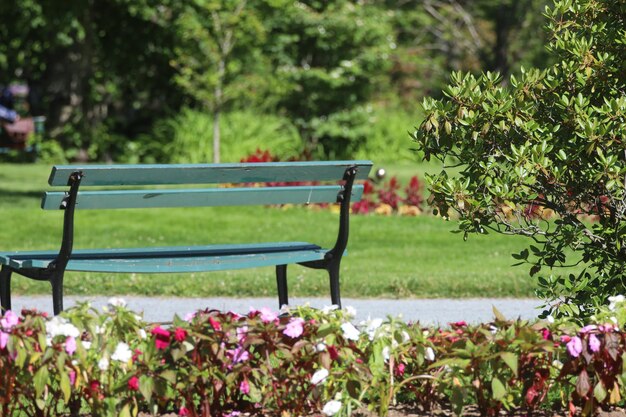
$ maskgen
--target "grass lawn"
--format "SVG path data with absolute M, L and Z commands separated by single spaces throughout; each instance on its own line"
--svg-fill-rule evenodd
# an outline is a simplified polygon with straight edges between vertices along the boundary
M 459 234 L 450 233 L 456 225 L 431 216 L 412 217 L 352 216 L 348 256 L 342 261 L 342 296 L 355 297 L 524 297 L 533 295 L 533 283 L 525 267 L 509 267 L 514 261 L 509 254 L 521 250 L 526 243 L 524 239 L 499 235 L 473 236 L 465 243 Z M 224 208 L 199 208 L 136 210 L 77 211 L 75 248 L 164 246 L 175 245 L 275 241 L 307 241 L 329 247 L 334 243 L 338 224 L 338 214 L 299 207 L 286 209 L 259 207 L 228 207 Z M 139 275 L 68 272 L 65 279 L 65 293 L 69 295 L 120 294 L 196 296 L 274 296 L 275 290 L 274 268 L 253 269 L 185 275 Z M 0 213 L 4 226 L 0 232 L 0 251 L 43 249 L 57 249 L 61 243 L 62 213 L 39 210 L 40 192 L 46 188 L 50 166 L 0 164 Z M 288 268 L 290 296 L 328 296 L 328 285 L 326 272 L 311 270 L 295 265 Z M 13 293 L 49 293 L 49 284 L 15 276 L 12 282 Z M 389 176 L 396 174 L 403 180 L 413 175 L 410 165 L 394 166 L 385 166 Z M 417 167 L 414 171 L 421 174 L 425 168 Z

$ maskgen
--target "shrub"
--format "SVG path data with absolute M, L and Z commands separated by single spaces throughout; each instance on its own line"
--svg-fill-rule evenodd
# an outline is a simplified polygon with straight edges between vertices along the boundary
M 32 310 L 24 310 L 20 316 L 10 311 L 0 317 L 0 414 L 44 417 L 88 412 L 92 415 L 119 415 L 125 417 L 144 412 L 156 414 L 172 412 L 189 416 L 234 416 L 244 411 L 256 415 L 292 414 L 307 415 L 323 411 L 327 415 L 346 416 L 365 406 L 385 416 L 393 403 L 415 404 L 426 411 L 438 407 L 451 407 L 459 416 L 468 405 L 477 405 L 482 415 L 497 415 L 501 410 L 524 409 L 529 413 L 539 408 L 581 409 L 585 415 L 594 414 L 598 405 L 606 408 L 619 403 L 626 393 L 623 364 L 626 353 L 626 335 L 622 330 L 626 316 L 626 303 L 621 295 L 582 328 L 569 321 L 535 322 L 505 320 L 496 310 L 494 322 L 477 325 L 457 322 L 440 329 L 392 319 L 370 319 L 355 326 L 349 321 L 354 318 L 351 308 L 314 310 L 305 306 L 278 314 L 268 309 L 252 310 L 246 315 L 204 309 L 181 319 L 176 316 L 169 327 L 146 323 L 116 298 L 102 313 L 84 304 L 53 318 Z
M 424 100 L 425 117 L 414 137 L 427 160 L 434 158 L 460 167 L 459 175 L 451 176 L 446 169 L 429 178 L 432 203 L 444 217 L 454 210 L 460 214 L 459 228 L 465 235 L 493 231 L 530 237 L 534 244 L 515 256 L 520 262 L 530 264 L 530 275 L 536 275 L 547 267 L 550 273 L 538 277 L 538 295 L 549 303 L 544 314 L 584 317 L 591 315 L 597 306 L 608 303 L 608 296 L 624 288 L 626 253 L 625 163 L 623 141 L 626 131 L 626 84 L 623 3 L 617 0 L 559 0 L 546 10 L 551 35 L 550 50 L 559 61 L 547 70 L 523 70 L 520 79 L 512 75 L 506 87 L 497 73 L 487 73 L 478 77 L 468 74 L 453 73 L 451 84 L 444 90 L 445 100 Z M 552 274 L 552 268 L 580 264 L 583 272 L 568 275 Z M 534 214 L 555 213 L 556 219 L 550 222 Z
M 139 138 L 141 159 L 146 162 L 181 163 L 206 163 L 212 161 L 212 118 L 211 114 L 185 108 L 175 117 L 157 122 L 151 133 Z M 252 153 L 260 146 L 270 150 L 283 161 L 300 155 L 302 146 L 301 140 L 295 127 L 286 119 L 280 116 L 256 114 L 251 112 L 232 112 L 223 114 L 221 125 L 221 159 L 225 162 L 236 162 Z

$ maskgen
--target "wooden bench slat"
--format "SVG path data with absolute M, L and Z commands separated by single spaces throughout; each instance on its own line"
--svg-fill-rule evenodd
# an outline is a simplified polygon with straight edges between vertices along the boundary
M 266 163 L 210 164 L 172 164 L 166 165 L 156 164 L 134 165 L 61 165 L 53 167 L 48 183 L 53 186 L 66 186 L 70 175 L 77 170 L 83 172 L 84 177 L 80 183 L 84 186 L 146 185 L 199 184 L 226 183 L 245 183 L 294 181 L 329 181 L 341 179 L 346 169 L 357 164 L 359 168 L 356 179 L 366 179 L 372 166 L 372 161 L 325 161 L 321 162 L 288 162 Z
M 294 186 L 292 187 L 232 188 L 180 189 L 148 190 L 118 190 L 84 191 L 78 193 L 76 209 L 99 209 L 144 208 L 227 206 L 289 204 L 336 202 L 341 186 Z M 65 196 L 65 192 L 46 192 L 42 201 L 42 208 L 48 210 L 60 209 Z M 363 185 L 354 186 L 352 197 L 353 201 L 359 201 L 362 194 Z
M 219 245 L 184 247 L 76 250 L 72 255 L 66 269 L 73 271 L 139 273 L 166 273 L 216 271 L 313 261 L 323 259 L 327 250 L 306 242 L 279 242 L 273 243 L 238 245 Z M 1 262 L 15 268 L 46 268 L 58 253 L 50 251 L 30 251 L 32 252 L 6 253 L 0 254 Z

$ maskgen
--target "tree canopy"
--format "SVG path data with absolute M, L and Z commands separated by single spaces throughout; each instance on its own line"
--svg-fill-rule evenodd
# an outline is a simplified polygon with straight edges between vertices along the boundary
M 62 9 L 52 0 L 26 0 L 0 3 L 0 85 L 27 83 L 38 98 L 32 111 L 47 116 L 48 134 L 60 143 L 70 158 L 82 149 L 90 159 L 114 159 L 127 151 L 127 140 L 148 131 L 161 117 L 177 113 L 186 106 L 210 112 L 253 111 L 284 115 L 296 125 L 309 151 L 328 157 L 341 157 L 353 153 L 364 139 L 363 128 L 369 104 L 412 109 L 415 102 L 426 93 L 433 93 L 441 89 L 450 70 L 496 68 L 496 56 L 506 56 L 508 68 L 514 62 L 544 62 L 540 33 L 542 0 L 479 2 L 464 0 L 359 0 L 299 0 L 146 0 L 66 1 Z M 508 19 L 500 23 L 500 14 L 505 13 Z

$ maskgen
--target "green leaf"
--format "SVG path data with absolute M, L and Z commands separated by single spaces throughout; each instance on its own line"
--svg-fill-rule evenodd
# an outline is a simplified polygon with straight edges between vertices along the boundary
M 496 319 L 496 321 L 504 322 L 507 321 L 503 314 L 494 306 L 492 306 L 492 311 Z
M 462 413 L 464 402 L 464 396 L 461 387 L 454 385 L 452 391 L 450 398 L 450 402 L 452 406 L 453 412 L 457 415 L 461 415 Z
M 500 355 L 501 358 L 505 363 L 514 373 L 517 378 L 518 375 L 518 357 L 519 356 L 514 353 L 510 352 L 502 352 Z
M 150 402 L 151 400 L 152 395 L 154 387 L 154 380 L 150 377 L 145 375 L 141 375 L 139 379 L 139 389 L 142 394 L 145 398 L 147 402 Z
M 64 372 L 61 372 L 60 377 L 60 387 L 63 394 L 65 404 L 66 403 L 70 400 L 69 399 L 71 394 L 71 383 L 68 374 Z
M 41 410 L 44 410 L 46 407 L 46 403 L 43 399 L 39 398 L 38 397 L 35 401 L 36 406 Z
M 493 399 L 498 400 L 502 399 L 506 394 L 506 389 L 503 383 L 497 378 L 493 378 L 491 382 L 492 391 L 493 397 Z
M 176 371 L 172 370 L 165 370 L 167 371 L 163 371 L 160 375 L 163 379 L 173 384 L 176 382 Z
M 49 373 L 47 368 L 48 367 L 44 366 L 38 370 L 35 374 L 33 381 L 35 388 L 37 398 L 42 395 L 46 385 L 48 382 Z
M 126 404 L 122 409 L 119 414 L 119 417 L 132 417 L 132 415 L 130 409 L 130 405 L 128 404 Z
M 587 371 L 583 369 L 577 378 L 576 385 L 576 391 L 581 397 L 585 397 L 589 392 L 591 388 L 589 379 Z
M 607 395 L 606 389 L 604 387 L 602 383 L 602 381 L 599 381 L 594 388 L 594 389 L 593 393 L 595 398 L 599 403 L 603 402 Z

